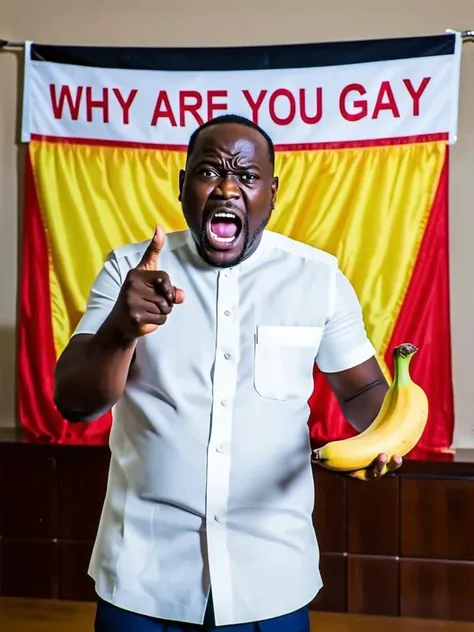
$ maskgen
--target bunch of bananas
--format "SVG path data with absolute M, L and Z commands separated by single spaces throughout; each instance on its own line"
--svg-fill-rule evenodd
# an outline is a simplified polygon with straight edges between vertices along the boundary
M 361 472 L 370 466 L 378 455 L 384 453 L 390 458 L 395 455 L 404 456 L 413 449 L 421 438 L 427 422 L 429 409 L 427 396 L 421 387 L 412 381 L 409 368 L 411 359 L 418 349 L 413 345 L 406 343 L 394 348 L 394 379 L 386 395 L 379 413 L 373 422 L 364 432 L 347 439 L 328 443 L 322 447 L 313 451 L 312 460 L 330 470 L 345 472 Z

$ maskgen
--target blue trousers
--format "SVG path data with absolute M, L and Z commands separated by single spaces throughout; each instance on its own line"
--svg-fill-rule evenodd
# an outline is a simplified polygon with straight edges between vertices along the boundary
M 153 618 L 123 610 L 99 598 L 98 603 L 95 622 L 95 632 L 209 632 L 213 631 L 222 632 L 310 632 L 309 611 L 307 607 L 286 615 L 260 622 L 216 627 L 213 620 L 212 610 L 208 610 L 203 626 L 186 623 L 182 623 Z

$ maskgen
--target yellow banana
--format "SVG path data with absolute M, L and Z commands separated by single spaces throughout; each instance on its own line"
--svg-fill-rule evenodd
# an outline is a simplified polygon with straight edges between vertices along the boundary
M 410 362 L 417 349 L 409 342 L 394 348 L 394 380 L 386 395 L 381 410 L 372 424 L 363 432 L 355 436 L 344 440 L 331 442 L 313 452 L 312 460 L 328 469 L 349 472 L 369 467 L 377 456 L 382 453 L 387 454 L 389 459 L 395 455 L 404 456 L 414 448 L 421 437 L 427 422 L 429 409 L 427 397 L 422 388 L 411 380 L 409 368 Z
M 357 436 L 361 436 L 373 431 L 377 428 L 383 425 L 390 414 L 395 397 L 396 390 L 393 385 L 387 392 L 378 415 L 371 425 L 364 431 Z M 369 467 L 365 467 L 351 472 L 352 477 L 364 481 L 373 478 L 369 473 Z M 389 460 L 387 460 L 378 476 L 382 476 L 386 474 L 388 470 Z

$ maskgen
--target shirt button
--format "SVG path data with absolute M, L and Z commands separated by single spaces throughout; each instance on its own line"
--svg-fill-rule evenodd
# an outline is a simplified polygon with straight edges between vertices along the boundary
M 221 454 L 225 452 L 225 448 L 224 445 L 221 444 L 216 447 L 216 451 Z
M 232 358 L 232 354 L 229 352 L 225 352 L 224 357 L 228 360 Z
M 216 515 L 214 515 L 214 519 L 216 522 L 220 522 L 220 516 Z
M 231 315 L 231 311 L 227 309 L 227 310 L 224 311 L 224 313 L 226 316 L 230 316 Z
M 225 407 L 227 405 L 227 401 L 226 399 L 222 399 L 221 401 L 221 405 Z

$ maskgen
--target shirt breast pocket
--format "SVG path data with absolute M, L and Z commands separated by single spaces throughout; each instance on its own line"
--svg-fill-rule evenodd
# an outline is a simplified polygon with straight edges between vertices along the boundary
M 323 327 L 285 326 L 258 326 L 256 332 L 254 354 L 254 387 L 257 393 L 263 398 L 281 401 L 304 398 L 308 399 L 313 389 L 313 367 L 323 334 Z

